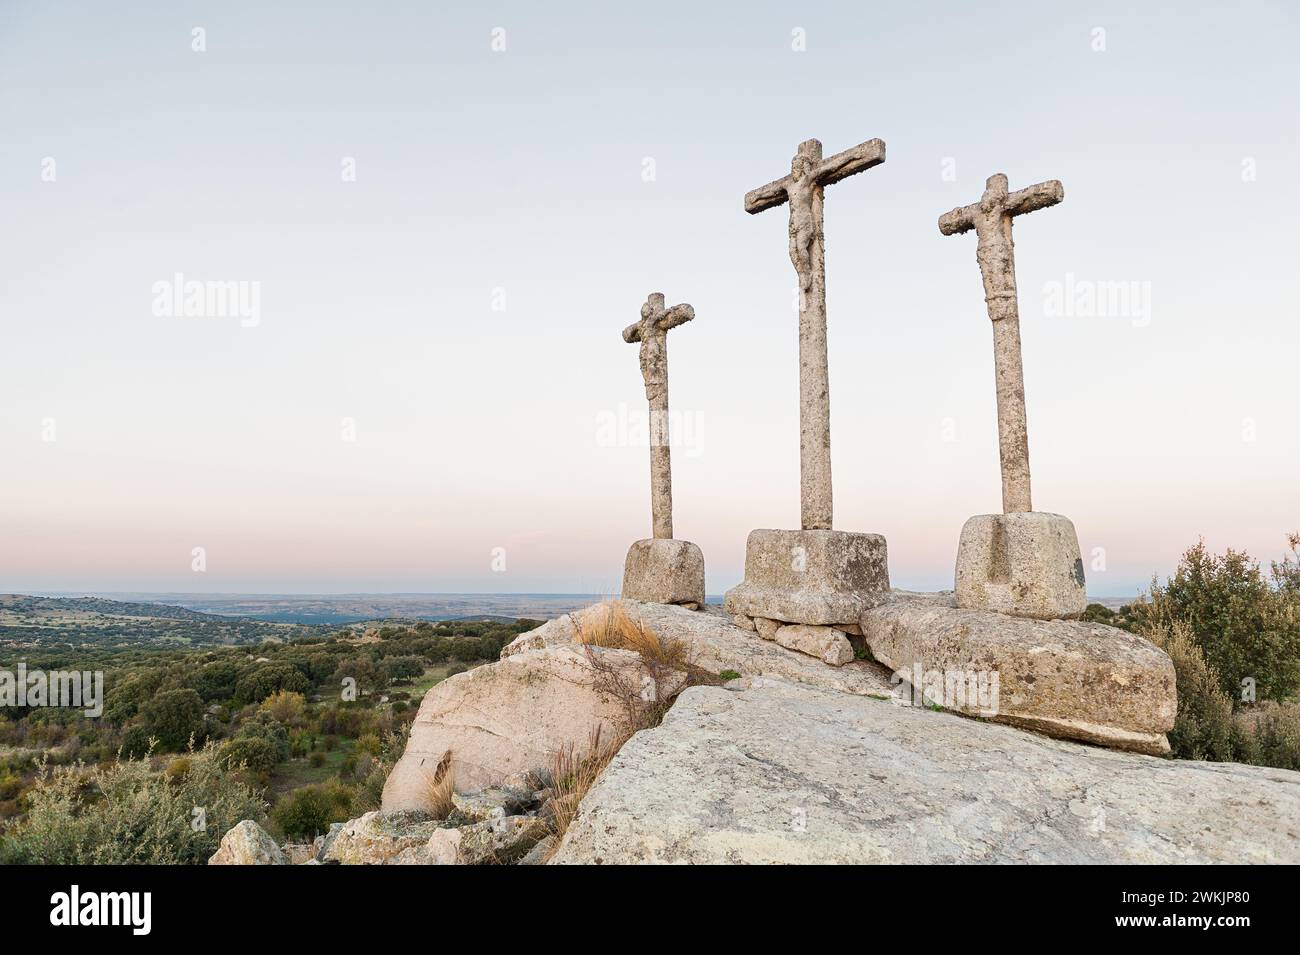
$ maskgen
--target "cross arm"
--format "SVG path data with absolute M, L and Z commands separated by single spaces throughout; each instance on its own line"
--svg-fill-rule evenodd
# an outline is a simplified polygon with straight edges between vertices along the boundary
M 751 191 L 744 196 L 744 208 L 747 213 L 754 214 L 784 204 L 788 198 L 788 187 L 791 183 L 791 176 L 786 176 Z
M 962 207 L 955 208 L 941 216 L 938 221 L 940 233 L 946 236 L 963 233 L 974 227 L 976 218 L 980 211 L 980 203 L 975 203 Z
M 1004 209 L 1009 214 L 1014 216 L 1049 207 L 1061 202 L 1064 197 L 1063 184 L 1058 180 L 1050 180 L 1030 186 L 1009 194 L 1006 198 Z
M 695 317 L 693 307 L 688 304 L 679 304 L 668 310 L 664 316 L 658 323 L 659 327 L 666 331 L 690 321 Z
M 832 184 L 850 176 L 885 162 L 885 143 L 879 139 L 873 139 L 836 154 L 822 161 L 818 167 L 816 175 L 818 182 L 824 185 Z

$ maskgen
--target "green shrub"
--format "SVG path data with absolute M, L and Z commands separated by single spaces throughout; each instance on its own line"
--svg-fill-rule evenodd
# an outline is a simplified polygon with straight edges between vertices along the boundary
M 240 735 L 226 742 L 220 749 L 220 761 L 224 768 L 231 769 L 246 768 L 255 773 L 270 772 L 280 760 L 279 752 L 272 741 L 264 737 Z
M 1284 769 L 1300 771 L 1300 704 L 1267 702 L 1255 706 L 1245 707 L 1236 714 L 1238 759 L 1244 762 Z
M 194 689 L 185 688 L 162 692 L 141 707 L 145 727 L 151 736 L 158 740 L 158 747 L 165 751 L 181 751 L 188 745 L 192 736 L 201 740 L 205 733 L 203 699 Z
M 1186 624 L 1180 621 L 1149 628 L 1144 635 L 1169 655 L 1175 667 L 1178 710 L 1174 727 L 1168 735 L 1173 756 L 1180 758 L 1226 761 L 1233 759 L 1233 725 L 1232 700 L 1221 688 L 1218 676 L 1209 665 Z
M 1229 549 L 1221 556 L 1209 553 L 1202 541 L 1185 553 L 1178 568 L 1163 588 L 1153 583 L 1151 609 L 1162 618 L 1185 620 L 1205 654 L 1207 662 L 1218 675 L 1222 690 L 1236 699 L 1245 679 L 1252 679 L 1259 699 L 1285 700 L 1300 688 L 1300 591 L 1293 586 L 1300 572 L 1289 559 L 1273 566 L 1270 580 L 1247 554 Z M 1293 554 L 1300 539 L 1291 537 Z
M 265 713 L 260 712 L 243 722 L 239 728 L 236 738 L 247 737 L 265 739 L 275 747 L 278 761 L 283 761 L 291 756 L 291 743 L 287 729 Z
M 324 752 L 316 751 L 311 753 L 308 759 L 311 767 L 318 768 L 324 766 L 326 759 Z
M 272 811 L 272 820 L 288 838 L 308 841 L 327 831 L 332 823 L 345 821 L 350 818 L 352 791 L 335 780 L 325 784 L 302 787 L 287 794 L 281 798 Z
M 221 836 L 242 819 L 265 820 L 265 805 L 255 793 L 228 773 L 218 762 L 214 745 L 191 754 L 188 771 L 176 777 L 152 771 L 147 760 L 123 760 L 101 766 L 43 767 L 35 787 L 28 792 L 29 805 L 26 820 L 0 838 L 0 863 L 81 864 L 203 864 L 216 849 Z

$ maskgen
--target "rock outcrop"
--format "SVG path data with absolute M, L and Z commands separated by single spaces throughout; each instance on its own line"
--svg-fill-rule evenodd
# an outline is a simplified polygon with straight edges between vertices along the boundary
M 1159 754 L 1170 750 L 1164 734 L 1173 726 L 1177 706 L 1174 668 L 1166 653 L 1135 634 L 1101 624 L 1062 620 L 1039 620 L 956 606 L 952 594 L 909 594 L 895 591 L 890 600 L 865 612 L 860 620 L 864 638 L 874 657 L 913 684 L 934 682 L 943 692 L 930 694 L 932 701 L 952 710 L 1024 727 L 1056 737 L 1080 740 L 1132 751 Z
M 332 831 L 319 856 L 320 862 L 335 862 L 347 865 L 375 865 L 387 863 L 407 850 L 422 848 L 436 831 L 443 827 L 444 823 L 423 817 L 419 814 L 398 812 L 390 814 L 373 811 L 343 824 L 337 831 Z
M 414 722 L 406 750 L 386 782 L 381 805 L 385 811 L 426 809 L 429 775 L 447 750 L 453 754 L 451 769 L 456 790 L 463 793 L 501 785 L 548 764 L 553 754 L 569 744 L 584 745 L 598 726 L 604 739 L 611 739 L 628 713 L 616 695 L 603 690 L 611 677 L 635 691 L 645 678 L 639 655 L 628 650 L 590 647 L 558 646 L 512 654 L 495 663 L 481 666 L 443 681 L 427 693 Z M 680 689 L 685 675 L 671 685 L 655 688 L 665 699 Z
M 289 865 L 290 860 L 270 835 L 252 820 L 243 820 L 224 834 L 215 853 L 208 859 L 208 865 Z
M 552 861 L 556 863 L 1300 863 L 1300 773 L 1238 765 L 1168 760 L 1047 739 L 1011 727 L 773 680 L 754 679 L 683 691 L 660 727 L 638 733 L 621 750 L 587 796 Z
M 625 600 L 621 606 L 632 620 L 654 631 L 663 640 L 678 640 L 686 645 L 691 665 L 715 675 L 731 670 L 745 676 L 767 676 L 820 688 L 859 695 L 888 695 L 891 691 L 888 670 L 868 661 L 854 661 L 838 667 L 828 666 L 819 659 L 785 648 L 751 630 L 735 625 L 731 616 L 712 604 L 697 613 L 679 607 Z M 534 630 L 521 635 L 501 651 L 503 659 L 534 648 L 572 646 L 578 641 L 578 631 L 587 621 L 604 619 L 610 612 L 610 603 L 602 603 L 552 620 Z

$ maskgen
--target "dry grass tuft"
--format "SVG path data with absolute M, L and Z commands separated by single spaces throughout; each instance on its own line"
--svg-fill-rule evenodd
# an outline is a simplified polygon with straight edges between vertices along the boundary
M 689 666 L 687 643 L 678 639 L 663 640 L 651 629 L 632 617 L 620 601 L 614 601 L 607 606 L 603 614 L 588 614 L 577 624 L 577 641 L 583 645 L 636 651 L 647 662 L 684 672 Z
M 424 775 L 424 798 L 426 810 L 436 819 L 446 819 L 454 809 L 452 794 L 454 790 L 454 775 L 451 770 L 452 751 L 448 750 L 443 755 L 432 773 L 426 771 Z
M 596 689 L 616 700 L 625 711 L 620 736 L 625 739 L 637 731 L 659 725 L 675 697 L 664 695 L 662 687 L 678 689 L 683 685 L 682 676 L 695 670 L 690 660 L 688 644 L 681 640 L 660 638 L 653 630 L 631 616 L 621 602 L 614 601 L 599 614 L 591 613 L 577 621 L 577 643 L 587 648 L 587 656 L 596 678 Z M 625 669 L 616 667 L 589 648 L 608 648 L 634 651 L 640 656 L 642 673 L 633 686 Z
M 628 737 L 603 741 L 601 729 L 598 724 L 591 732 L 585 749 L 580 749 L 571 742 L 554 754 L 549 768 L 552 779 L 551 795 L 545 807 L 554 841 L 550 855 L 554 854 L 569 826 L 576 817 L 579 805 Z

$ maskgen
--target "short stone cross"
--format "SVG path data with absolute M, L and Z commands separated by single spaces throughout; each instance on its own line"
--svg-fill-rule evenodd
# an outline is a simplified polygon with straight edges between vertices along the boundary
M 681 304 L 665 309 L 665 295 L 656 292 L 650 294 L 641 309 L 641 320 L 622 330 L 623 340 L 629 343 L 640 343 L 640 364 L 649 405 L 652 521 L 654 538 L 669 539 L 673 538 L 671 468 L 668 415 L 667 331 L 694 319 L 694 311 L 690 305 Z
M 801 501 L 801 520 L 803 529 L 831 529 L 833 515 L 825 286 L 823 209 L 824 187 L 884 162 L 885 143 L 876 138 L 823 160 L 821 143 L 813 138 L 800 144 L 792 161 L 791 174 L 747 193 L 743 204 L 751 215 L 788 202 L 790 206 L 790 256 L 800 283 L 799 357 Z
M 1008 194 L 1008 178 L 1002 173 L 987 179 L 985 191 L 977 203 L 951 210 L 938 219 L 942 235 L 959 234 L 975 228 L 978 240 L 976 257 L 982 273 L 988 314 L 993 323 L 996 388 L 1002 486 L 1003 510 L 1006 514 L 1032 511 L 1023 371 L 1012 233 L 1012 217 L 1059 204 L 1065 196 L 1061 182 L 1053 179 Z

